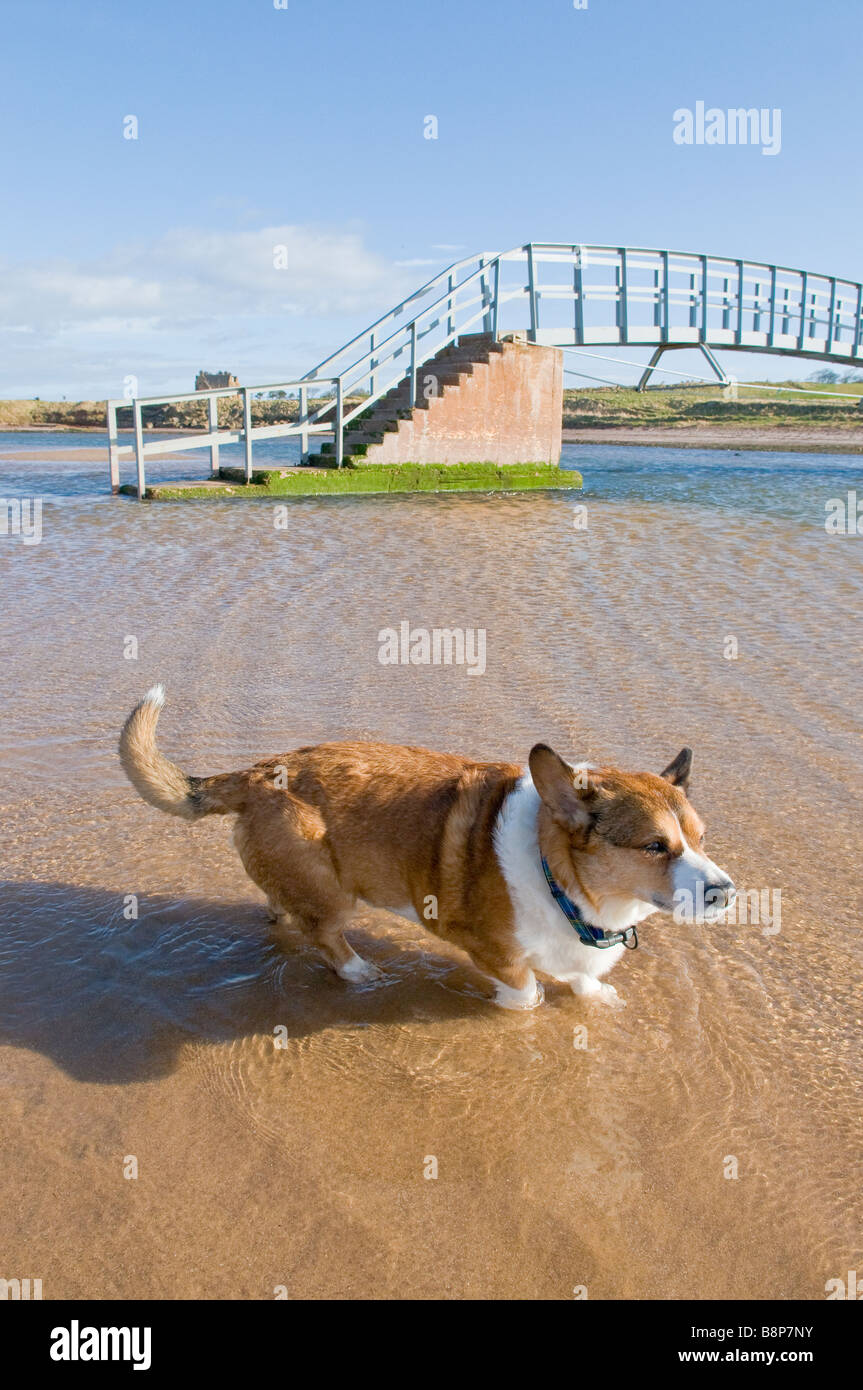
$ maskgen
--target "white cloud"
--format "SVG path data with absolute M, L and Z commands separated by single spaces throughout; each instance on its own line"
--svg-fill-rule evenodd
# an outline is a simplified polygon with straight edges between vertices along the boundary
M 63 261 L 3 266 L 0 278 L 0 314 L 8 325 L 56 329 L 95 320 L 120 324 L 133 319 L 176 325 L 187 320 L 276 313 L 329 315 L 385 309 L 413 287 L 393 272 L 399 266 L 366 249 L 357 233 L 284 224 L 237 232 L 213 232 L 190 228 L 172 230 L 153 243 L 119 246 L 98 264 Z M 284 247 L 285 268 L 276 268 L 277 248 Z
M 360 235 L 350 230 L 281 224 L 252 230 L 216 232 L 193 228 L 174 229 L 153 242 L 120 244 L 98 261 L 50 260 L 0 264 L 0 395 L 93 395 L 115 393 L 126 372 L 138 373 L 152 391 L 186 389 L 197 368 L 210 365 L 214 351 L 248 380 L 300 374 L 418 287 L 410 267 L 384 258 L 365 246 Z

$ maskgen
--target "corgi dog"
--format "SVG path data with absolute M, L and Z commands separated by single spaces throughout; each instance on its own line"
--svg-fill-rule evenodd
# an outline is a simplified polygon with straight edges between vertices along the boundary
M 259 762 L 246 770 L 205 777 L 188 775 L 158 751 L 154 735 L 165 692 L 159 685 L 148 692 L 127 719 L 118 744 L 122 767 L 141 797 L 161 811 L 193 821 L 212 814 L 235 814 L 234 840 L 246 872 L 267 896 L 271 921 L 289 920 L 300 927 L 340 978 L 359 985 L 379 977 L 380 971 L 354 951 L 343 935 L 359 902 L 400 913 L 463 949 L 492 984 L 495 1003 L 509 1009 L 532 1009 L 544 999 L 536 971 L 569 985 L 576 995 L 610 999 L 617 991 L 601 979 L 637 940 L 636 926 L 655 910 L 674 912 L 683 897 L 700 906 L 694 920 L 715 920 L 735 899 L 732 880 L 703 852 L 704 825 L 686 796 L 693 754 L 685 747 L 660 775 L 569 763 L 542 742 L 532 747 L 527 770 L 509 762 L 484 762 L 421 748 L 359 742 L 319 744 Z

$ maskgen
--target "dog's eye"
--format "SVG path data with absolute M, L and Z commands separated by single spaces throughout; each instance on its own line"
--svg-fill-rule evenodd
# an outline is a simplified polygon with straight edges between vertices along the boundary
M 666 854 L 667 850 L 667 847 L 665 843 L 660 841 L 653 841 L 643 847 L 645 852 L 654 855 Z

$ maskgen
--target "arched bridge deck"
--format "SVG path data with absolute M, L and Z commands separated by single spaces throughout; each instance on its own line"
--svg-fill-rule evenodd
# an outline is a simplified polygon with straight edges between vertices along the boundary
M 685 252 L 597 246 L 528 245 L 515 254 L 527 261 L 528 279 L 523 292 L 529 307 L 529 333 L 536 342 L 559 346 L 607 345 L 689 347 L 697 345 L 799 356 L 844 363 L 863 361 L 863 287 L 857 282 L 777 265 Z M 558 312 L 561 303 L 569 307 L 565 317 Z

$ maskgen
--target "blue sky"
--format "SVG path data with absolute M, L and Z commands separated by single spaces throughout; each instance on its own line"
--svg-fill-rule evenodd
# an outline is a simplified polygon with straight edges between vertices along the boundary
M 198 367 L 231 368 L 247 383 L 300 373 L 451 260 L 478 249 L 500 250 L 528 239 L 658 246 L 774 261 L 858 279 L 862 276 L 859 90 L 863 7 L 858 0 L 725 0 L 592 0 L 580 11 L 568 0 L 367 0 L 289 0 L 284 10 L 267 0 L 148 0 L 147 4 L 4 0 L 0 92 L 3 213 L 0 223 L 0 396 L 120 396 L 125 375 L 137 375 L 142 393 L 190 389 Z M 782 149 L 774 158 L 755 147 L 676 145 L 672 113 L 700 100 L 710 106 L 782 109 Z M 816 364 L 725 355 L 740 377 L 807 375 Z M 276 239 L 290 245 L 291 268 L 275 283 L 270 249 Z M 139 119 L 138 140 L 122 138 L 126 115 Z M 422 138 L 428 114 L 438 118 L 438 140 Z

